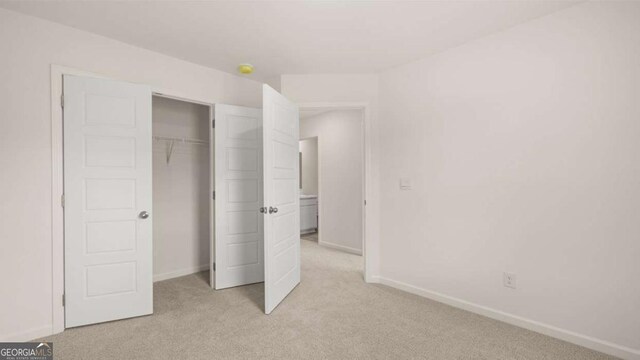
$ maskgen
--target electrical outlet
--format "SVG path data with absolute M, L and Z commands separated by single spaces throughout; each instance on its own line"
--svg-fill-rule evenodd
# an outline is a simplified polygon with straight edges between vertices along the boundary
M 516 289 L 516 275 L 512 273 L 503 272 L 503 286 L 511 288 Z

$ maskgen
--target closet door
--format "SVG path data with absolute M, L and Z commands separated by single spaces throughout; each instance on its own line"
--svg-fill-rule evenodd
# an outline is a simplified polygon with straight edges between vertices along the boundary
M 263 234 L 263 220 L 260 211 L 263 202 L 262 143 L 262 111 L 258 109 L 218 104 L 214 108 L 215 118 L 215 255 L 215 289 L 221 289 L 264 281 Z
M 153 313 L 152 264 L 152 224 L 149 212 L 152 208 L 152 174 L 151 91 L 147 86 L 75 76 L 64 76 L 64 200 L 65 262 L 65 327 L 72 327 L 149 314 Z
M 300 232 L 299 177 L 299 111 L 297 106 L 267 85 L 263 85 L 263 131 L 264 197 L 267 210 L 264 216 L 265 242 L 265 313 L 269 314 L 300 282 Z

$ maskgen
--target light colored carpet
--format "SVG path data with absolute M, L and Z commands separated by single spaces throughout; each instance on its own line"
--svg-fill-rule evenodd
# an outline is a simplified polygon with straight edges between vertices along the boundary
M 301 238 L 307 240 L 311 241 L 318 242 L 318 236 L 319 236 L 318 232 L 313 232 L 315 233 L 304 234 L 306 235 L 301 235 Z
M 55 359 L 321 359 L 611 359 L 605 355 L 574 345 L 380 285 L 364 284 L 362 277 L 362 257 L 319 247 L 315 242 L 302 240 L 302 282 L 270 316 L 263 314 L 263 285 L 259 284 L 218 291 L 211 290 L 207 285 L 208 272 L 155 283 L 155 315 L 66 330 L 45 340 L 54 342 Z

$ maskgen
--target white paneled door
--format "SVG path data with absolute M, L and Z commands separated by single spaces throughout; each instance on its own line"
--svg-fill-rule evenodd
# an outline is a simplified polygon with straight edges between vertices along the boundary
M 214 111 L 215 115 L 215 288 L 220 289 L 260 282 L 264 281 L 264 265 L 263 220 L 259 210 L 263 206 L 262 135 L 262 110 L 228 105 L 217 104 Z
M 150 314 L 153 310 L 152 265 L 152 213 L 152 199 L 151 90 L 146 86 L 75 76 L 64 76 L 64 208 L 65 256 L 65 327 L 72 327 Z
M 265 296 L 265 313 L 269 314 L 300 282 L 300 238 L 299 173 L 299 111 L 297 106 L 267 85 L 263 85 L 263 130 L 264 202 L 266 209 L 264 216 L 264 230 Z

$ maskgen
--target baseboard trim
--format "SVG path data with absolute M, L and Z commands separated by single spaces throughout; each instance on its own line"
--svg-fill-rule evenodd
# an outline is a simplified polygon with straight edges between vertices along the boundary
M 209 264 L 204 264 L 206 265 L 201 265 L 196 267 L 192 267 L 164 273 L 160 274 L 154 274 L 153 278 L 153 282 L 157 282 L 174 278 L 188 275 L 199 272 L 204 271 L 209 269 Z
M 629 360 L 640 360 L 640 350 L 631 348 L 567 330 L 543 323 L 507 313 L 484 306 L 479 305 L 457 298 L 421 288 L 402 282 L 378 276 L 371 277 L 371 282 L 378 283 L 452 306 L 510 324 L 575 344 L 610 355 Z
M 342 251 L 347 252 L 353 254 L 362 256 L 362 252 L 361 250 L 345 246 L 332 243 L 324 242 L 325 241 L 320 241 L 317 243 L 321 246 L 322 246 Z
M 5 342 L 24 342 L 48 336 L 53 334 L 53 330 L 51 325 L 43 326 L 42 327 L 34 328 L 25 331 L 4 335 L 0 336 L 0 341 Z

